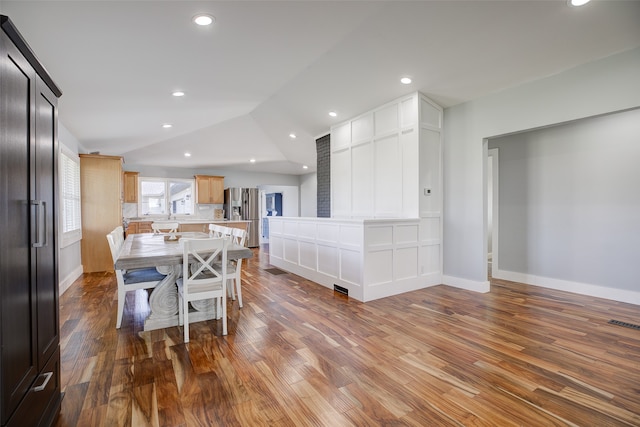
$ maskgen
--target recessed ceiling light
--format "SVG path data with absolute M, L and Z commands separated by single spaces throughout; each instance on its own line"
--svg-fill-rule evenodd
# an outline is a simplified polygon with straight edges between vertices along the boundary
M 255 163 L 257 161 L 255 160 L 257 159 L 253 158 L 249 160 L 251 163 Z
M 193 17 L 193 22 L 198 25 L 201 26 L 206 26 L 211 25 L 214 21 L 215 23 L 215 19 L 216 18 L 211 15 L 207 14 L 200 14 Z
M 181 97 L 185 95 L 185 93 L 181 91 L 175 91 L 171 94 L 175 97 Z
M 304 169 L 308 169 L 308 166 L 307 165 L 303 165 L 302 168 Z
M 408 77 L 404 77 L 400 79 L 400 81 L 401 83 L 406 85 L 411 83 L 412 81 L 412 79 Z
M 292 139 L 296 139 L 297 136 L 295 135 L 297 134 L 291 133 L 290 132 L 289 137 Z
M 568 0 L 569 5 L 572 6 L 579 7 L 577 6 L 582 6 L 589 2 L 591 0 Z
M 330 111 L 328 114 L 332 117 L 336 117 L 337 115 L 338 114 L 334 111 Z
M 164 128 L 171 128 L 173 125 L 169 123 L 166 123 L 161 126 Z
M 191 153 L 189 152 L 185 152 L 184 155 L 184 157 L 191 157 Z

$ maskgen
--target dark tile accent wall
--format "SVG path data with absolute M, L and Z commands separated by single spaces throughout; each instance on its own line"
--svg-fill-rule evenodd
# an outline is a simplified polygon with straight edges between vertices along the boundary
M 331 197 L 331 182 L 330 151 L 330 134 L 328 134 L 316 140 L 317 158 L 317 217 L 331 217 L 330 195 Z

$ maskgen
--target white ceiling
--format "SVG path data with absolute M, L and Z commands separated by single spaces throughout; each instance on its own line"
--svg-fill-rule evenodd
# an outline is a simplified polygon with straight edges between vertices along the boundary
M 221 168 L 299 174 L 315 171 L 315 139 L 327 133 L 330 126 L 405 94 L 418 90 L 446 107 L 556 73 L 640 45 L 640 1 L 594 1 L 581 8 L 568 7 L 565 1 L 288 1 L 0 1 L 0 12 L 11 18 L 64 93 L 60 101 L 60 120 L 88 151 L 123 156 L 128 164 L 197 168 Z M 211 28 L 195 27 L 190 18 L 202 11 L 214 15 L 217 21 Z M 398 83 L 405 74 L 414 79 L 408 87 Z M 183 98 L 171 97 L 171 92 L 178 89 L 187 92 Z M 338 111 L 338 118 L 328 117 L 328 110 Z M 173 129 L 162 129 L 162 123 L 173 123 Z M 288 136 L 292 131 L 298 136 L 294 141 Z M 185 150 L 194 155 L 184 158 Z

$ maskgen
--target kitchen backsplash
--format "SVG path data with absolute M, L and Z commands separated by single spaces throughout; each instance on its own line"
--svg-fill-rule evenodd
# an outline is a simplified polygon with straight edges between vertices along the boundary
M 135 203 L 123 203 L 123 217 L 126 218 L 138 217 L 137 210 L 137 204 Z
M 207 204 L 205 205 L 196 205 L 195 210 L 194 218 L 213 219 L 214 217 L 214 209 L 222 209 L 224 206 L 220 204 Z M 123 218 L 131 218 L 138 217 L 138 203 L 123 203 Z

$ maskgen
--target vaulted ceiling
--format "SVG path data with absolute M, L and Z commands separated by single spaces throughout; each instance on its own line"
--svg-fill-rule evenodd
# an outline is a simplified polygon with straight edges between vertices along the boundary
M 566 70 L 571 67 L 640 46 L 640 1 L 594 1 L 582 7 L 569 7 L 565 1 L 267 1 L 0 1 L 0 12 L 10 17 L 64 92 L 60 102 L 60 120 L 87 151 L 124 156 L 128 164 L 197 168 L 226 168 L 302 175 L 315 170 L 315 139 L 327 133 L 330 126 L 410 92 L 419 91 L 447 107 Z M 204 12 L 217 18 L 211 27 L 197 27 L 191 17 Z M 398 81 L 406 75 L 414 81 L 406 86 Z M 170 95 L 176 89 L 186 92 L 182 98 Z M 339 114 L 334 119 L 327 114 L 331 109 Z

